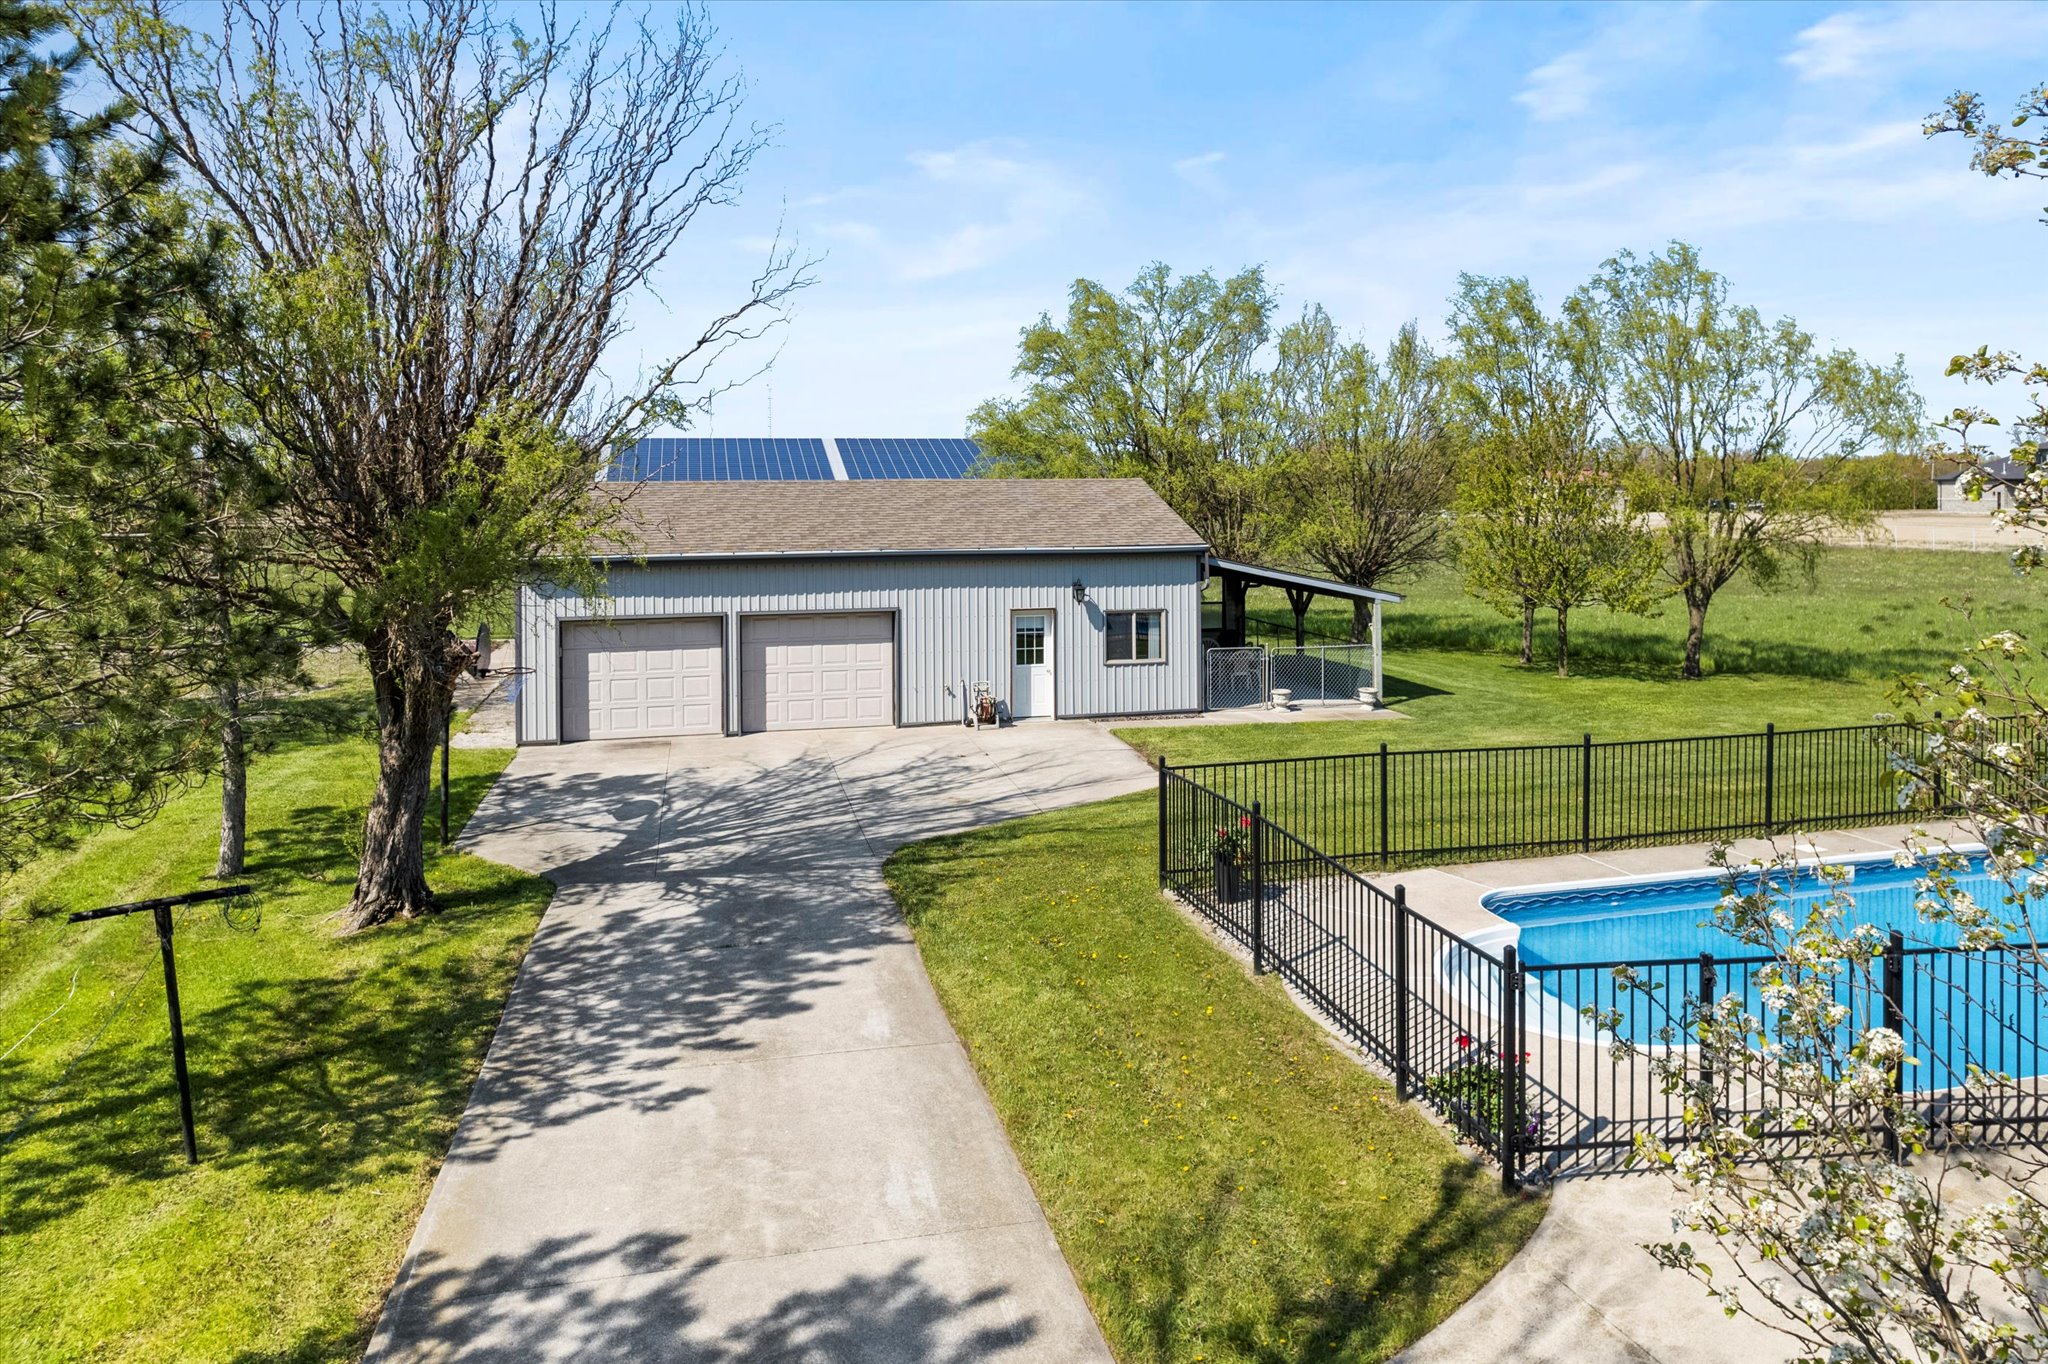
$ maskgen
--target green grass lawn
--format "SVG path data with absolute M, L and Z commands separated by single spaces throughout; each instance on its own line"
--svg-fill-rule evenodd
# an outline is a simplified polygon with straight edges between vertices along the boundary
M 2038 634 L 2048 625 L 2048 597 L 2040 580 L 2016 577 L 2001 553 L 1883 549 L 1832 549 L 1823 554 L 1814 583 L 1792 576 L 1770 591 L 1741 578 L 1718 593 L 1708 615 L 1704 664 L 1709 673 L 1791 677 L 1820 681 L 1885 682 L 1902 673 L 1939 671 L 1979 632 L 1967 615 Z M 1520 621 L 1507 619 L 1465 594 L 1455 568 L 1440 566 L 1392 586 L 1406 599 L 1384 610 L 1388 649 L 1481 653 L 1513 660 Z M 1675 599 L 1650 617 L 1629 617 L 1592 607 L 1572 615 L 1572 670 L 1593 677 L 1675 678 L 1681 658 L 1686 615 Z M 1536 639 L 1538 663 L 1547 672 L 1555 671 L 1551 619 L 1539 613 Z M 1338 635 L 1348 629 L 1349 611 L 1331 606 L 1311 615 L 1317 625 Z M 1260 616 L 1292 626 L 1282 595 L 1257 605 Z
M 1161 900 L 1153 880 L 1153 799 L 1144 794 L 914 845 L 891 858 L 887 875 L 912 925 L 929 972 L 1114 1350 L 1123 1361 L 1383 1360 L 1440 1321 L 1504 1263 L 1538 1222 L 1541 1203 L 1499 1195 L 1494 1170 L 1471 1163 L 1417 1109 L 1396 1102 L 1389 1086 L 1334 1049 L 1273 980 L 1255 981 Z
M 1573 740 L 1585 732 L 1612 739 L 1719 733 L 1863 723 L 1889 708 L 1891 692 L 1902 674 L 1936 674 L 1955 660 L 1962 646 L 1991 629 L 2013 627 L 2048 636 L 2048 583 L 2015 577 L 1998 553 L 1841 549 L 1825 554 L 1814 586 L 1796 580 L 1768 593 L 1741 579 L 1718 595 L 1708 619 L 1707 678 L 1689 683 L 1677 679 L 1685 619 L 1675 603 L 1646 619 L 1590 609 L 1574 614 L 1574 677 L 1556 679 L 1547 618 L 1538 617 L 1538 660 L 1527 668 L 1514 661 L 1520 626 L 1465 595 L 1455 570 L 1442 566 L 1395 585 L 1406 600 L 1384 609 L 1387 700 L 1408 719 L 1320 724 L 1168 727 L 1125 730 L 1122 736 L 1148 755 L 1179 763 L 1361 751 L 1377 747 L 1428 748 Z M 1291 642 L 1292 616 L 1278 591 L 1254 590 L 1248 604 L 1269 638 Z M 1310 612 L 1310 629 L 1336 639 L 1348 631 L 1349 607 L 1320 601 Z
M 261 926 L 237 932 L 213 905 L 190 907 L 177 927 L 177 962 L 196 1094 L 200 1166 L 183 1163 L 157 947 L 148 914 L 71 927 L 62 912 L 196 888 L 213 865 L 217 791 L 212 786 L 186 794 L 140 830 L 104 832 L 28 868 L 0 903 L 0 1262 L 0 1360 L 308 1361 L 357 1359 L 459 1116 L 520 958 L 551 892 L 546 882 L 466 856 L 434 856 L 429 876 L 448 906 L 443 914 L 340 940 L 334 917 L 349 897 L 356 835 L 375 769 L 374 749 L 363 737 L 323 737 L 287 745 L 252 768 L 250 862 Z M 453 818 L 463 821 L 510 756 L 509 751 L 455 751 Z

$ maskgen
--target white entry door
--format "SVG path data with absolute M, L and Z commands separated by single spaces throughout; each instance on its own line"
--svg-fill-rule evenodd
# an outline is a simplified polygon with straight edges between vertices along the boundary
M 1013 717 L 1051 717 L 1055 715 L 1053 669 L 1053 640 L 1050 613 L 1015 613 L 1012 618 L 1012 663 L 1011 708 Z

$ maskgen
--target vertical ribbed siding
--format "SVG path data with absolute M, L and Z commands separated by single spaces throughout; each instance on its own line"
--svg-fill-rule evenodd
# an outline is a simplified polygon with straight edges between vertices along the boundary
M 1200 706 L 1200 593 L 1197 558 L 1187 553 L 1111 555 L 871 557 L 617 566 L 612 572 L 608 614 L 618 617 L 725 617 L 729 657 L 739 616 L 761 614 L 888 612 L 896 616 L 897 721 L 907 725 L 954 722 L 962 715 L 961 681 L 987 681 L 1006 700 L 1010 689 L 1009 620 L 1015 610 L 1047 610 L 1053 613 L 1057 705 L 1061 717 L 1195 712 Z M 602 607 L 544 584 L 522 589 L 515 617 L 522 663 L 534 668 L 522 687 L 518 708 L 520 742 L 559 741 L 559 623 L 607 614 Z M 1154 608 L 1164 613 L 1167 657 L 1163 663 L 1115 665 L 1104 661 L 1105 611 Z M 726 728 L 736 730 L 739 712 L 734 692 Z M 1079 579 L 1088 601 L 1075 603 L 1071 586 Z

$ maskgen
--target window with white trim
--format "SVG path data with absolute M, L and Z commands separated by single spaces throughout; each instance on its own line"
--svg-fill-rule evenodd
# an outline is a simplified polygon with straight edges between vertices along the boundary
M 1164 660 L 1163 612 L 1155 610 L 1106 611 L 1105 656 L 1108 663 L 1159 662 Z

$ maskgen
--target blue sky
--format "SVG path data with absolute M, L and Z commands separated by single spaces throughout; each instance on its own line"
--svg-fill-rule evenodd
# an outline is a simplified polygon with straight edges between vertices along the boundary
M 2048 76 L 2048 5 L 1885 5 L 729 5 L 710 9 L 732 64 L 746 74 L 751 117 L 781 125 L 737 209 L 700 219 L 615 364 L 656 356 L 756 260 L 778 221 L 824 260 L 783 330 L 772 374 L 720 399 L 707 432 L 747 434 L 777 434 L 958 434 L 976 401 L 1011 389 L 1017 332 L 1085 276 L 1121 286 L 1153 258 L 1185 270 L 1264 264 L 1288 314 L 1320 301 L 1345 329 L 1381 340 L 1410 317 L 1437 332 L 1458 272 L 1526 275 L 1554 302 L 1620 247 L 1652 251 L 1674 236 L 1695 242 L 1743 300 L 1874 357 L 1903 352 L 1933 410 L 1981 397 L 1939 377 L 1949 355 L 1985 342 L 2048 357 L 2041 215 L 2048 185 L 1988 181 L 1968 171 L 1962 142 L 1921 138 L 1920 121 L 1955 87 L 1978 88 L 1998 111 Z

